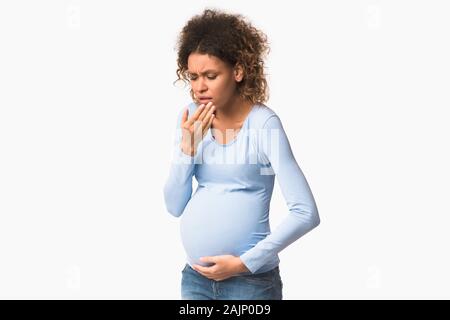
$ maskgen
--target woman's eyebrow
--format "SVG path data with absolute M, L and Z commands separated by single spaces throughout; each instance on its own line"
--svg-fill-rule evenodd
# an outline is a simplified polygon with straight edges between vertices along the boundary
M 217 71 L 212 69 L 209 69 L 205 71 L 200 73 L 201 74 L 212 73 L 210 72 L 214 73 L 217 73 Z M 188 71 L 188 73 L 192 75 L 196 75 L 196 73 Z

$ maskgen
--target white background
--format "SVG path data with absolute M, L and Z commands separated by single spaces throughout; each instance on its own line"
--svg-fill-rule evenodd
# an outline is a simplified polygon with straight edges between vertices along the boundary
M 242 14 L 267 34 L 272 48 L 266 63 L 271 96 L 267 104 L 280 116 L 297 159 L 313 191 L 322 221 L 321 225 L 280 253 L 285 299 L 450 298 L 449 219 L 449 114 L 450 62 L 448 3 L 444 1 L 141 1 L 4 1 L 0 2 L 0 298 L 96 298 L 179 299 L 181 273 L 185 259 L 179 235 L 179 220 L 166 213 L 162 190 L 169 169 L 176 114 L 191 101 L 186 87 L 171 84 L 176 78 L 176 37 L 187 20 L 208 6 Z M 275 227 L 289 212 L 277 184 L 272 199 L 271 223 Z

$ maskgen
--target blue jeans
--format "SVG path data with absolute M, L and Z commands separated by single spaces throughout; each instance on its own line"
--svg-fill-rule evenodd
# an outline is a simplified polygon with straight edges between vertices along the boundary
M 278 266 L 269 271 L 257 274 L 243 275 L 236 276 L 220 281 L 216 281 L 205 277 L 186 264 L 182 271 L 181 292 L 181 296 L 183 300 L 282 300 L 282 289 L 283 285 L 281 280 Z

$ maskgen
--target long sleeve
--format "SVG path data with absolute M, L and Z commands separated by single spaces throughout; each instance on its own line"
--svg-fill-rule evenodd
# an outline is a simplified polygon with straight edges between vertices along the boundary
M 270 163 L 290 212 L 285 219 L 280 223 L 274 231 L 246 252 L 240 256 L 241 259 L 248 269 L 253 273 L 266 263 L 275 257 L 279 252 L 314 228 L 319 225 L 320 220 L 316 204 L 309 186 L 305 177 L 295 159 L 285 132 L 278 116 L 274 114 L 267 119 L 262 128 L 265 137 L 270 137 L 270 143 L 268 139 L 259 139 L 263 142 L 259 145 L 262 153 Z
M 180 145 L 182 135 L 180 128 L 183 110 L 179 114 L 175 134 L 174 149 L 172 161 L 168 177 L 164 186 L 164 194 L 165 204 L 168 212 L 174 216 L 177 217 L 181 216 L 192 194 L 192 178 L 194 174 L 195 163 L 194 158 L 182 152 Z

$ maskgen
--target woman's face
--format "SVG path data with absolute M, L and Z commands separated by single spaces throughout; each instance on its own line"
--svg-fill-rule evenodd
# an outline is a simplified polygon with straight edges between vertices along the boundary
M 215 106 L 219 109 L 227 105 L 231 99 L 235 98 L 236 92 L 236 82 L 242 81 L 243 73 L 240 67 L 233 68 L 217 57 L 205 54 L 193 53 L 188 58 L 188 74 L 196 102 L 197 104 L 206 103 L 211 100 Z M 210 98 L 204 100 L 201 98 Z

